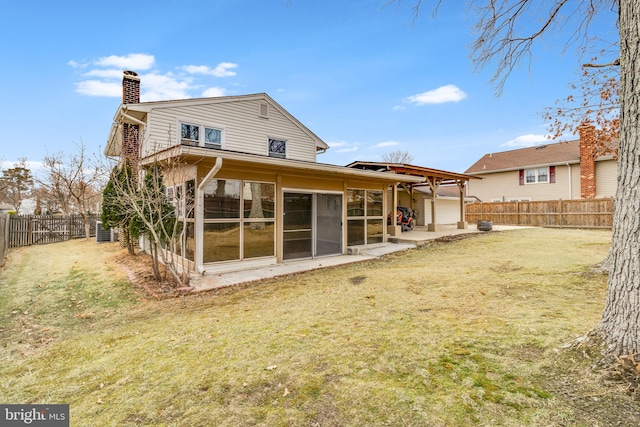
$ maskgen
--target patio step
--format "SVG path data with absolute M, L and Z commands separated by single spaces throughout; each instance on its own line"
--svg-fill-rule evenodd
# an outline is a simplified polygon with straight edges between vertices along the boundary
M 388 242 L 386 243 L 368 245 L 350 246 L 347 249 L 347 255 L 356 255 L 378 257 L 391 253 L 415 248 L 417 245 L 410 243 L 394 243 Z

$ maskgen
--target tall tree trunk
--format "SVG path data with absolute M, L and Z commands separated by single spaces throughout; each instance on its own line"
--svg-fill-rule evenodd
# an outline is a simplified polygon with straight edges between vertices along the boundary
M 625 355 L 633 353 L 640 353 L 640 112 L 640 0 L 620 0 L 619 24 L 620 28 L 620 110 L 621 126 L 618 165 L 618 180 L 614 214 L 612 246 L 609 257 L 611 264 L 605 308 L 598 328 L 610 346 L 609 351 L 615 355 Z
M 90 240 L 91 236 L 90 235 L 90 227 L 88 214 L 84 211 L 81 214 L 82 219 L 84 224 L 85 236 L 86 240 Z

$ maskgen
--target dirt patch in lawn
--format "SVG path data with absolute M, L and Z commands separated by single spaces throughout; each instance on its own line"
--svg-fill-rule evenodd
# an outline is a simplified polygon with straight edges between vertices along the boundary
M 590 335 L 586 338 L 582 337 L 558 350 L 544 377 L 548 389 L 558 398 L 573 408 L 575 419 L 580 425 L 613 426 L 640 425 L 640 391 L 638 387 L 640 378 L 635 363 L 630 370 L 627 359 L 609 360 L 603 357 L 604 346 L 598 337 Z
M 133 287 L 146 298 L 155 299 L 162 299 L 177 296 L 176 290 L 179 286 L 164 266 L 160 266 L 163 277 L 161 281 L 156 280 L 153 275 L 151 255 L 143 254 L 131 255 L 124 251 L 115 257 L 115 262 L 126 274 Z

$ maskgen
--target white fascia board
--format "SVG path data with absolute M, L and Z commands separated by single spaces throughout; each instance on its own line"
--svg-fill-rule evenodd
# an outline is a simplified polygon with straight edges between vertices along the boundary
M 565 166 L 568 164 L 572 165 L 575 164 L 580 164 L 579 160 L 571 160 L 573 161 L 560 162 L 556 162 L 543 164 L 533 165 L 524 165 L 520 166 L 501 169 L 485 170 L 477 172 L 468 172 L 465 174 L 475 176 L 488 174 L 505 172 L 516 171 L 524 169 L 531 169 L 543 167 L 556 166 Z
M 219 157 L 230 160 L 250 162 L 269 166 L 295 169 L 338 174 L 355 177 L 381 180 L 392 183 L 397 182 L 420 183 L 425 181 L 424 177 L 396 174 L 388 172 L 379 172 L 350 168 L 342 166 L 288 159 L 282 159 L 260 155 L 232 152 L 221 150 L 213 150 L 205 148 L 177 145 L 167 150 L 150 156 L 142 160 L 143 163 L 151 163 L 156 160 L 161 161 L 172 157 L 189 156 L 193 156 L 205 158 L 215 158 Z

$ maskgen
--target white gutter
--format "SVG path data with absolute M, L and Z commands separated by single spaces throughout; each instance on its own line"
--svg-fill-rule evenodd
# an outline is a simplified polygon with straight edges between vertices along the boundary
M 470 172 L 465 172 L 466 175 L 471 175 L 473 176 L 512 171 L 517 171 L 523 169 L 531 169 L 536 168 L 547 167 L 557 165 L 561 162 L 556 162 L 554 163 L 550 163 L 531 165 L 522 165 L 513 167 L 498 169 L 492 169 Z M 571 160 L 564 163 L 566 164 L 579 164 L 579 160 Z
M 199 274 L 204 275 L 205 271 L 204 267 L 203 256 L 204 210 L 204 190 L 208 184 L 220 170 L 224 161 L 221 157 L 217 157 L 214 165 L 197 187 L 196 196 L 196 213 L 195 217 L 196 221 L 196 229 L 195 233 L 196 245 L 196 270 Z
M 572 168 L 571 166 L 567 161 L 566 165 L 568 168 L 568 180 L 569 196 L 569 200 L 572 200 Z

